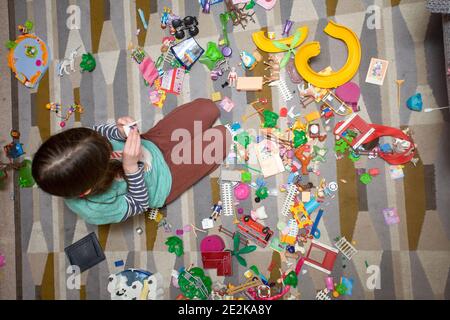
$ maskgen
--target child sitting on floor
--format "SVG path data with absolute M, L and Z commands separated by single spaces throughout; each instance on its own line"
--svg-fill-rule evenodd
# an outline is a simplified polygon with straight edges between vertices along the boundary
M 135 215 L 140 214 L 151 208 L 160 208 L 172 202 L 198 181 L 216 169 L 227 155 L 231 141 L 230 133 L 224 125 L 211 128 L 220 115 L 220 111 L 212 101 L 207 99 L 197 99 L 175 109 L 150 130 L 143 134 L 139 134 L 137 129 L 132 126 L 128 138 L 123 127 L 135 121 L 128 117 L 118 119 L 116 124 L 98 125 L 94 129 L 82 128 L 70 129 L 50 137 L 39 149 L 33 158 L 32 173 L 38 186 L 47 193 L 65 198 L 66 205 L 89 223 L 99 225 L 121 222 Z M 210 161 L 202 156 L 200 162 L 197 157 L 199 150 L 210 149 L 214 143 L 214 152 L 219 154 L 220 161 Z M 190 137 L 189 141 L 174 141 L 174 132 L 178 134 L 185 133 Z M 201 138 L 196 130 L 196 121 L 201 123 Z M 214 142 L 204 141 L 206 136 L 211 140 L 212 135 L 216 138 Z M 188 154 L 188 161 L 180 161 L 180 149 L 184 160 Z M 189 161 L 195 153 L 196 161 Z

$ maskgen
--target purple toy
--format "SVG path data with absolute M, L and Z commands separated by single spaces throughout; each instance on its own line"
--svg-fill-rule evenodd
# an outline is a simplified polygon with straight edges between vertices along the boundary
M 290 31 L 293 25 L 293 21 L 292 21 L 288 19 L 287 19 L 283 28 L 283 31 L 282 36 L 287 36 L 285 37 L 289 36 Z
M 200 249 L 202 253 L 205 252 L 220 252 L 224 250 L 225 248 L 225 244 L 223 240 L 220 236 L 216 235 L 210 235 L 206 237 L 201 241 L 200 245 Z
M 356 83 L 352 82 L 349 82 L 337 88 L 335 91 L 336 96 L 346 103 L 350 105 L 352 108 L 354 112 L 360 111 L 359 110 L 358 103 L 360 96 L 360 92 L 361 94 L 360 88 Z

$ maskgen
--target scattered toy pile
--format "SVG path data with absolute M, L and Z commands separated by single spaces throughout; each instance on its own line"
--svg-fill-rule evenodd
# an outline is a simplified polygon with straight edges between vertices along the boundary
M 200 245 L 202 266 L 188 266 L 172 272 L 172 285 L 181 291 L 177 299 L 240 299 L 263 300 L 298 299 L 291 288 L 297 288 L 299 275 L 313 269 L 324 273 L 323 288 L 318 288 L 317 300 L 328 300 L 352 294 L 353 279 L 341 276 L 339 282 L 331 275 L 339 255 L 347 262 L 359 251 L 344 237 L 338 234 L 332 245 L 321 241 L 320 223 L 335 213 L 324 209 L 336 198 L 340 183 L 348 183 L 343 179 L 328 182 L 319 167 L 333 157 L 340 160 L 346 157 L 355 163 L 365 156 L 370 160 L 379 157 L 391 165 L 391 175 L 394 180 L 403 177 L 402 165 L 415 161 L 416 148 L 409 131 L 368 123 L 358 115 L 360 91 L 359 85 L 351 81 L 359 68 L 362 55 L 358 36 L 349 28 L 330 21 L 323 32 L 344 42 L 348 50 L 347 63 L 338 71 L 330 67 L 316 73 L 309 65 L 309 60 L 320 53 L 320 44 L 314 41 L 303 44 L 308 36 L 308 26 L 299 27 L 289 36 L 294 23 L 288 19 L 283 28 L 283 38 L 275 40 L 275 33 L 253 32 L 254 51 L 240 51 L 240 66 L 231 66 L 230 58 L 234 53 L 228 35 L 230 26 L 245 28 L 254 21 L 254 5 L 260 5 L 269 11 L 277 1 L 252 0 L 248 1 L 224 0 L 224 11 L 220 16 L 222 34 L 217 42 L 208 42 L 205 51 L 195 39 L 201 27 L 196 16 L 178 17 L 170 8 L 164 8 L 161 18 L 161 27 L 167 34 L 162 38 L 161 55 L 154 60 L 140 47 L 130 44 L 129 49 L 149 90 L 149 102 L 162 109 L 168 94 L 180 95 L 185 76 L 197 61 L 208 69 L 213 82 L 226 76 L 221 88 L 229 87 L 238 91 L 261 91 L 264 86 L 277 87 L 282 99 L 294 106 L 281 108 L 278 113 L 268 109 L 268 97 L 260 97 L 250 104 L 256 112 L 242 116 L 242 123 L 236 122 L 227 125 L 233 135 L 234 143 L 220 176 L 221 201 L 213 205 L 211 215 L 202 220 L 202 229 L 190 224 L 176 231 L 162 213 L 155 209 L 148 211 L 148 217 L 158 223 L 166 233 L 175 234 L 167 238 L 168 251 L 180 257 L 184 254 L 181 236 L 186 232 L 205 233 Z M 111 276 L 108 289 L 113 299 L 156 299 L 161 297 L 161 277 L 144 271 L 128 269 Z M 247 259 L 258 248 L 268 247 L 280 256 L 282 263 L 278 267 L 273 261 L 268 268 L 270 275 L 266 274 L 253 265 L 247 267 Z M 232 276 L 234 259 L 246 269 L 240 283 L 213 283 L 203 269 L 217 269 L 217 276 Z M 382 86 L 388 65 L 386 60 L 372 59 L 366 82 Z M 275 212 L 267 212 L 263 204 L 269 196 L 282 197 L 284 201 L 277 225 L 269 225 L 264 221 Z M 224 111 L 229 112 L 238 106 L 220 92 L 213 92 L 212 97 Z M 83 113 L 80 105 L 70 106 L 67 116 L 62 116 L 60 104 L 52 103 L 46 106 L 62 118 L 61 128 L 73 112 Z M 360 183 L 369 184 L 381 172 L 377 167 L 358 171 Z M 41 55 L 39 67 L 47 66 L 49 55 L 36 46 L 27 49 L 26 54 L 34 59 Z M 59 65 L 59 74 L 74 72 L 74 60 L 77 55 L 77 49 Z M 279 174 L 288 179 L 278 188 L 269 190 L 265 179 Z M 260 116 L 261 124 L 257 135 L 244 128 L 249 119 L 256 115 Z M 92 54 L 84 54 L 81 66 L 81 70 L 92 72 L 96 66 Z M 5 149 L 9 158 L 14 159 L 23 154 L 20 143 L 14 142 Z M 400 223 L 395 208 L 388 208 L 382 211 L 387 224 Z M 21 73 L 18 66 L 10 65 L 20 80 L 31 87 L 38 79 Z M 419 94 L 407 100 L 408 109 L 422 111 L 421 94 Z M 238 74 L 253 70 L 262 62 L 265 66 L 266 75 L 242 77 Z M 250 198 L 253 191 L 255 195 L 253 211 L 247 212 L 236 204 Z M 199 0 L 203 14 L 211 14 L 211 7 L 222 0 Z M 18 53 L 22 38 L 9 45 L 12 57 Z M 236 229 L 230 231 L 221 224 L 226 219 L 232 219 Z M 291 81 L 298 88 L 296 96 L 289 88 L 287 81 Z M 306 113 L 305 107 L 317 103 L 318 110 Z M 336 138 L 334 150 L 328 148 L 326 142 Z M 316 186 L 308 180 L 313 174 L 320 181 Z M 143 12 L 139 11 L 144 29 L 148 27 Z M 232 246 L 227 249 L 224 237 L 232 239 Z M 392 137 L 391 143 L 379 141 L 383 137 Z M 287 70 L 288 78 L 283 79 L 280 72 Z M 263 59 L 263 53 L 269 53 L 267 60 Z M 125 265 L 118 260 L 115 267 Z M 38 39 L 42 50 L 46 46 Z M 116 292 L 123 292 L 120 298 Z

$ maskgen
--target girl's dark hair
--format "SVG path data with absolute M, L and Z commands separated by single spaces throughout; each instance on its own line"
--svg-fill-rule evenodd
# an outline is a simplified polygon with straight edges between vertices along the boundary
M 96 195 L 105 192 L 111 185 L 116 176 L 124 176 L 122 165 L 120 161 L 110 159 L 112 147 L 108 140 L 95 131 L 87 128 L 73 128 L 52 136 L 48 140 L 44 142 L 35 155 L 32 164 L 32 174 L 38 186 L 47 193 L 57 196 L 68 198 L 80 197 L 86 191 L 91 190 L 89 195 Z

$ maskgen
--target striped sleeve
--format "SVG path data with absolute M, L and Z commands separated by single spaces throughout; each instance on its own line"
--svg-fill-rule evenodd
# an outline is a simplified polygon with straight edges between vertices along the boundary
M 126 220 L 131 217 L 143 212 L 149 208 L 148 202 L 149 202 L 148 190 L 145 184 L 144 175 L 144 168 L 143 164 L 139 163 L 139 170 L 132 174 L 127 174 L 126 176 L 128 184 L 128 192 L 125 197 L 128 204 L 128 208 L 127 212 L 122 221 Z
M 100 125 L 97 125 L 93 127 L 93 129 L 109 140 L 125 141 L 126 139 L 122 137 L 118 129 L 116 124 L 104 124 Z

